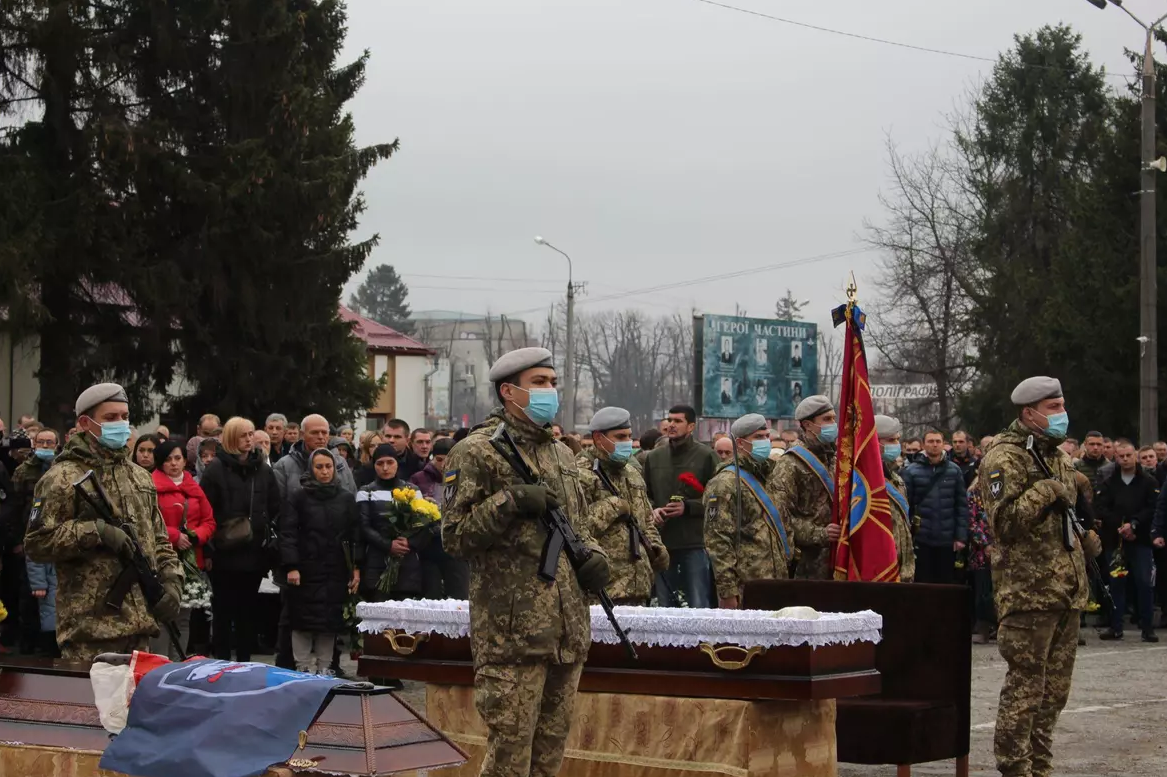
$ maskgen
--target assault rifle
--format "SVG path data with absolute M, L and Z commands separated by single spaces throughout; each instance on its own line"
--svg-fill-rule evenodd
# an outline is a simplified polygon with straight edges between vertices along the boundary
M 1078 516 L 1074 505 L 1067 505 L 1064 509 L 1062 526 L 1063 542 L 1066 549 L 1072 552 L 1075 547 L 1074 541 L 1076 538 L 1078 546 L 1082 546 L 1082 540 L 1086 532 Z M 1113 601 L 1110 594 L 1106 579 L 1103 575 L 1096 559 L 1092 558 L 1083 548 L 1082 552 L 1087 568 L 1088 576 L 1092 577 L 1109 605 L 1113 608 Z M 1049 466 L 1034 448 L 1034 435 L 1029 435 L 1026 442 L 1026 449 L 1046 478 L 1057 480 Z
M 128 553 L 124 554 L 122 570 L 105 597 L 105 607 L 113 613 L 120 613 L 126 597 L 135 583 L 139 585 L 151 615 L 165 594 L 165 589 L 143 552 L 133 525 L 118 518 L 106 493 L 94 471 L 90 470 L 73 485 L 75 495 L 86 502 L 101 519 L 125 532 L 128 538 Z M 161 622 L 183 662 L 188 657 L 182 647 L 178 626 L 173 621 Z
M 629 528 L 629 551 L 631 560 L 639 560 L 641 556 L 641 547 L 647 553 L 651 562 L 653 553 L 651 547 L 632 514 L 623 516 Z M 600 459 L 596 458 L 593 464 L 593 470 L 605 488 L 614 496 L 620 497 L 619 493 L 607 472 L 603 469 Z M 676 590 L 669 583 L 666 575 L 662 573 L 659 578 L 664 585 L 672 601 L 676 602 L 678 599 Z
M 578 570 L 591 556 L 593 551 L 579 537 L 562 507 L 556 507 L 545 512 L 541 519 L 548 536 L 543 547 L 538 574 L 539 579 L 549 583 L 555 581 L 560 553 L 565 551 L 573 570 Z M 531 485 L 541 485 L 525 460 L 503 422 L 490 439 L 490 444 L 504 459 L 524 483 Z M 615 617 L 613 610 L 614 605 L 606 590 L 601 589 L 598 593 L 600 604 L 620 641 L 633 661 L 638 659 L 635 649 Z

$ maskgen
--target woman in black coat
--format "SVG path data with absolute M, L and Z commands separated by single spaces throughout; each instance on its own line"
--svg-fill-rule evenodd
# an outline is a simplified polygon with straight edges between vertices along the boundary
M 255 627 L 260 613 L 259 584 L 271 567 L 275 550 L 269 538 L 274 538 L 274 528 L 278 523 L 281 500 L 274 474 L 254 445 L 254 425 L 248 419 L 232 418 L 225 424 L 216 457 L 207 464 L 200 482 L 216 518 L 216 532 L 205 549 L 206 565 L 212 584 L 213 651 L 217 659 L 231 660 L 232 632 L 237 661 L 250 661 L 255 645 Z
M 424 530 L 407 539 L 398 537 L 392 522 L 393 500 L 391 492 L 396 489 L 417 487 L 398 478 L 398 462 L 392 445 L 387 443 L 379 445 L 374 454 L 373 461 L 377 477 L 374 481 L 358 489 L 356 497 L 359 509 L 362 538 L 366 546 L 362 575 L 362 598 L 367 601 L 379 601 L 391 599 L 419 598 L 423 592 L 423 572 L 420 554 L 432 541 L 436 530 L 440 530 L 440 523 L 435 523 L 433 530 Z M 391 556 L 400 560 L 397 579 L 389 593 L 379 591 L 377 587 Z
M 301 477 L 302 490 L 293 492 L 286 506 L 280 525 L 280 546 L 281 564 L 287 575 L 287 610 L 292 633 L 292 650 L 297 671 L 313 673 L 326 669 L 330 664 L 337 635 L 345 628 L 343 612 L 349 594 L 356 591 L 360 580 L 359 520 L 354 496 L 341 488 L 335 477 L 335 455 L 327 449 L 318 449 L 310 455 L 307 471 Z

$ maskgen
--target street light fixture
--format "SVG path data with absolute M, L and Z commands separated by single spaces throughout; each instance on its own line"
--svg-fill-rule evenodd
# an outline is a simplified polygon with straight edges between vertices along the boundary
M 1108 4 L 1117 6 L 1145 30 L 1144 57 L 1142 71 L 1140 226 L 1140 341 L 1143 345 L 1140 361 L 1139 439 L 1148 442 L 1158 439 L 1159 421 L 1158 396 L 1158 368 L 1156 250 L 1156 171 L 1160 169 L 1156 155 L 1155 95 L 1155 65 L 1153 57 L 1154 33 L 1167 18 L 1166 13 L 1150 25 L 1144 22 L 1123 5 L 1121 0 L 1086 0 L 1096 7 L 1104 10 Z
M 569 431 L 576 431 L 574 375 L 574 344 L 573 340 L 574 320 L 574 291 L 572 261 L 568 254 L 547 241 L 541 236 L 535 236 L 534 241 L 537 245 L 548 247 L 560 254 L 567 259 L 569 272 L 567 291 L 565 375 L 561 385 L 565 399 L 564 420 Z

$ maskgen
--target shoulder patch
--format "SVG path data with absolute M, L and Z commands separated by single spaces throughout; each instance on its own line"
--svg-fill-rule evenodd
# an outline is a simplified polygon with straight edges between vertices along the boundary
M 28 529 L 36 529 L 40 528 L 42 521 L 41 509 L 43 501 L 41 498 L 36 498 L 33 503 L 29 516 L 28 525 Z
M 999 498 L 1003 491 L 1004 485 L 1003 471 L 999 469 L 991 471 L 988 475 L 989 483 L 989 494 L 994 498 Z
M 447 504 L 453 501 L 456 494 L 458 477 L 460 470 L 456 469 L 445 472 L 444 479 L 443 502 Z

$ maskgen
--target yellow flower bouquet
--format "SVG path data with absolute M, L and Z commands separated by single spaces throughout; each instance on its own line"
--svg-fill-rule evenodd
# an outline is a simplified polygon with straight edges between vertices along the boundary
M 433 524 L 441 520 L 440 511 L 436 504 L 422 497 L 416 489 L 409 487 L 392 489 L 393 505 L 383 517 L 389 521 L 391 532 L 382 531 L 383 536 L 392 541 L 400 538 L 409 539 L 424 531 L 432 530 Z M 386 568 L 375 586 L 379 592 L 387 594 L 391 592 L 398 579 L 401 561 L 400 557 L 389 555 Z

